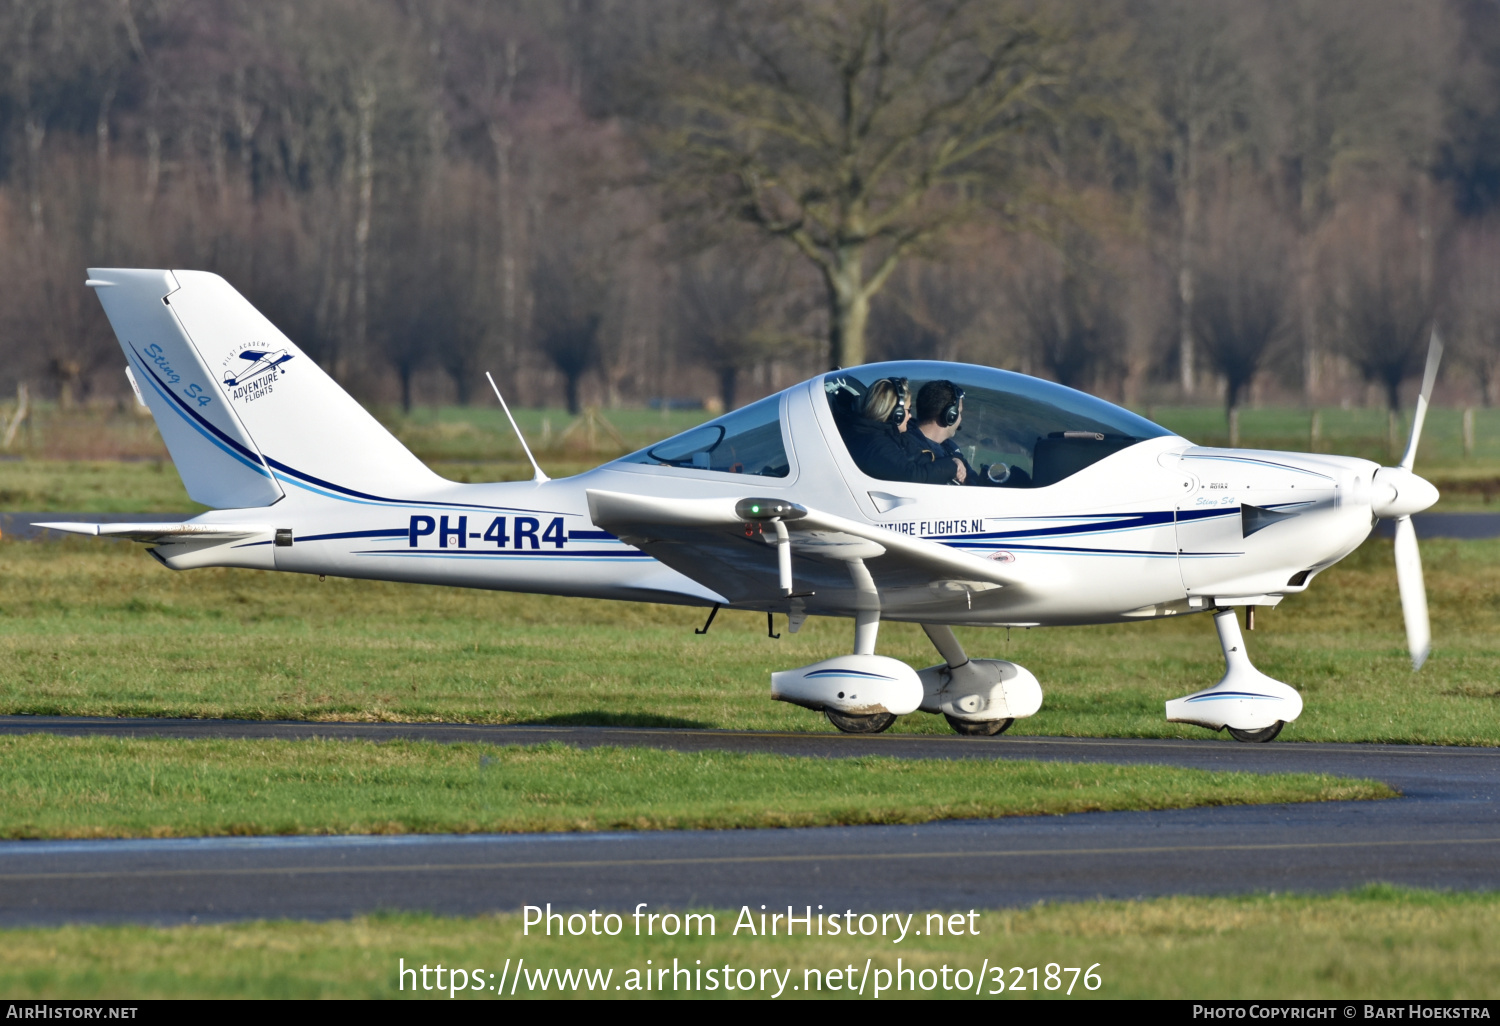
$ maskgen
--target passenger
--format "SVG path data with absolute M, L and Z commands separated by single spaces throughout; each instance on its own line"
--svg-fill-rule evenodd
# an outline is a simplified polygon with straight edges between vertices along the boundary
M 906 379 L 880 379 L 871 386 L 865 398 L 862 415 L 850 424 L 849 450 L 857 466 L 869 476 L 885 480 L 938 484 L 961 482 L 964 467 L 961 461 L 941 458 L 934 447 L 908 430 L 912 417 L 910 386 Z
M 961 467 L 956 482 L 971 485 L 1022 485 L 1030 481 L 1024 471 L 999 463 L 988 465 L 977 472 L 968 462 L 954 438 L 962 426 L 964 390 L 949 380 L 927 382 L 918 392 L 916 406 L 917 431 L 923 440 L 936 450 L 937 459 L 954 459 Z

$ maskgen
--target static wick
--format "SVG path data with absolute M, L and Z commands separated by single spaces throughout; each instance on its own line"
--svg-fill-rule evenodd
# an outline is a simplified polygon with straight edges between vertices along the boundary
M 534 469 L 534 482 L 546 482 L 551 480 L 541 469 L 508 407 L 495 381 L 490 373 L 486 371 L 486 376 L 522 446 L 523 450 Z

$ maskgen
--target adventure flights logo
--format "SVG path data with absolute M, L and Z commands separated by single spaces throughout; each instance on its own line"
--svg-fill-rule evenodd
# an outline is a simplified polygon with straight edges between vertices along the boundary
M 223 382 L 233 399 L 251 401 L 270 394 L 277 379 L 286 373 L 284 364 L 294 357 L 285 349 L 270 351 L 245 348 L 237 353 L 238 359 L 245 363 L 235 363 L 235 352 L 225 358 Z

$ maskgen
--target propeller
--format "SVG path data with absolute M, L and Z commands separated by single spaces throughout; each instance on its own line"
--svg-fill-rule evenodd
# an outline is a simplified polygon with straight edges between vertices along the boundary
M 1416 533 L 1410 515 L 1397 518 L 1395 525 L 1395 565 L 1408 645 L 1414 671 L 1420 669 L 1430 653 L 1431 634 L 1426 592 Z
M 1411 472 L 1443 350 L 1442 343 L 1434 327 L 1431 337 L 1421 390 L 1416 404 L 1408 446 L 1398 466 L 1381 468 L 1374 476 L 1372 510 L 1376 516 L 1395 518 L 1394 550 L 1398 584 L 1409 650 L 1414 671 L 1420 669 L 1430 653 L 1431 637 L 1428 606 L 1417 538 L 1411 515 L 1432 505 L 1438 498 L 1437 488 Z

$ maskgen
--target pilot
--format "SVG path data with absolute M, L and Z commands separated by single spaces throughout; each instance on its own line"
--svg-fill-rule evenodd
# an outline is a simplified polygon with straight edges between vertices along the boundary
M 966 461 L 961 449 L 953 439 L 962 425 L 964 390 L 949 380 L 938 380 L 925 383 L 918 392 L 916 404 L 917 433 L 924 446 L 935 450 L 935 459 L 952 459 L 960 465 L 954 483 L 977 485 L 1022 484 L 1025 473 L 1000 463 L 987 465 L 979 473 Z
M 908 430 L 912 417 L 912 398 L 909 383 L 904 379 L 881 379 L 872 384 L 865 398 L 861 416 L 851 426 L 849 450 L 857 466 L 869 476 L 885 480 L 938 484 L 961 482 L 966 469 L 961 461 L 941 456 L 932 445 Z

